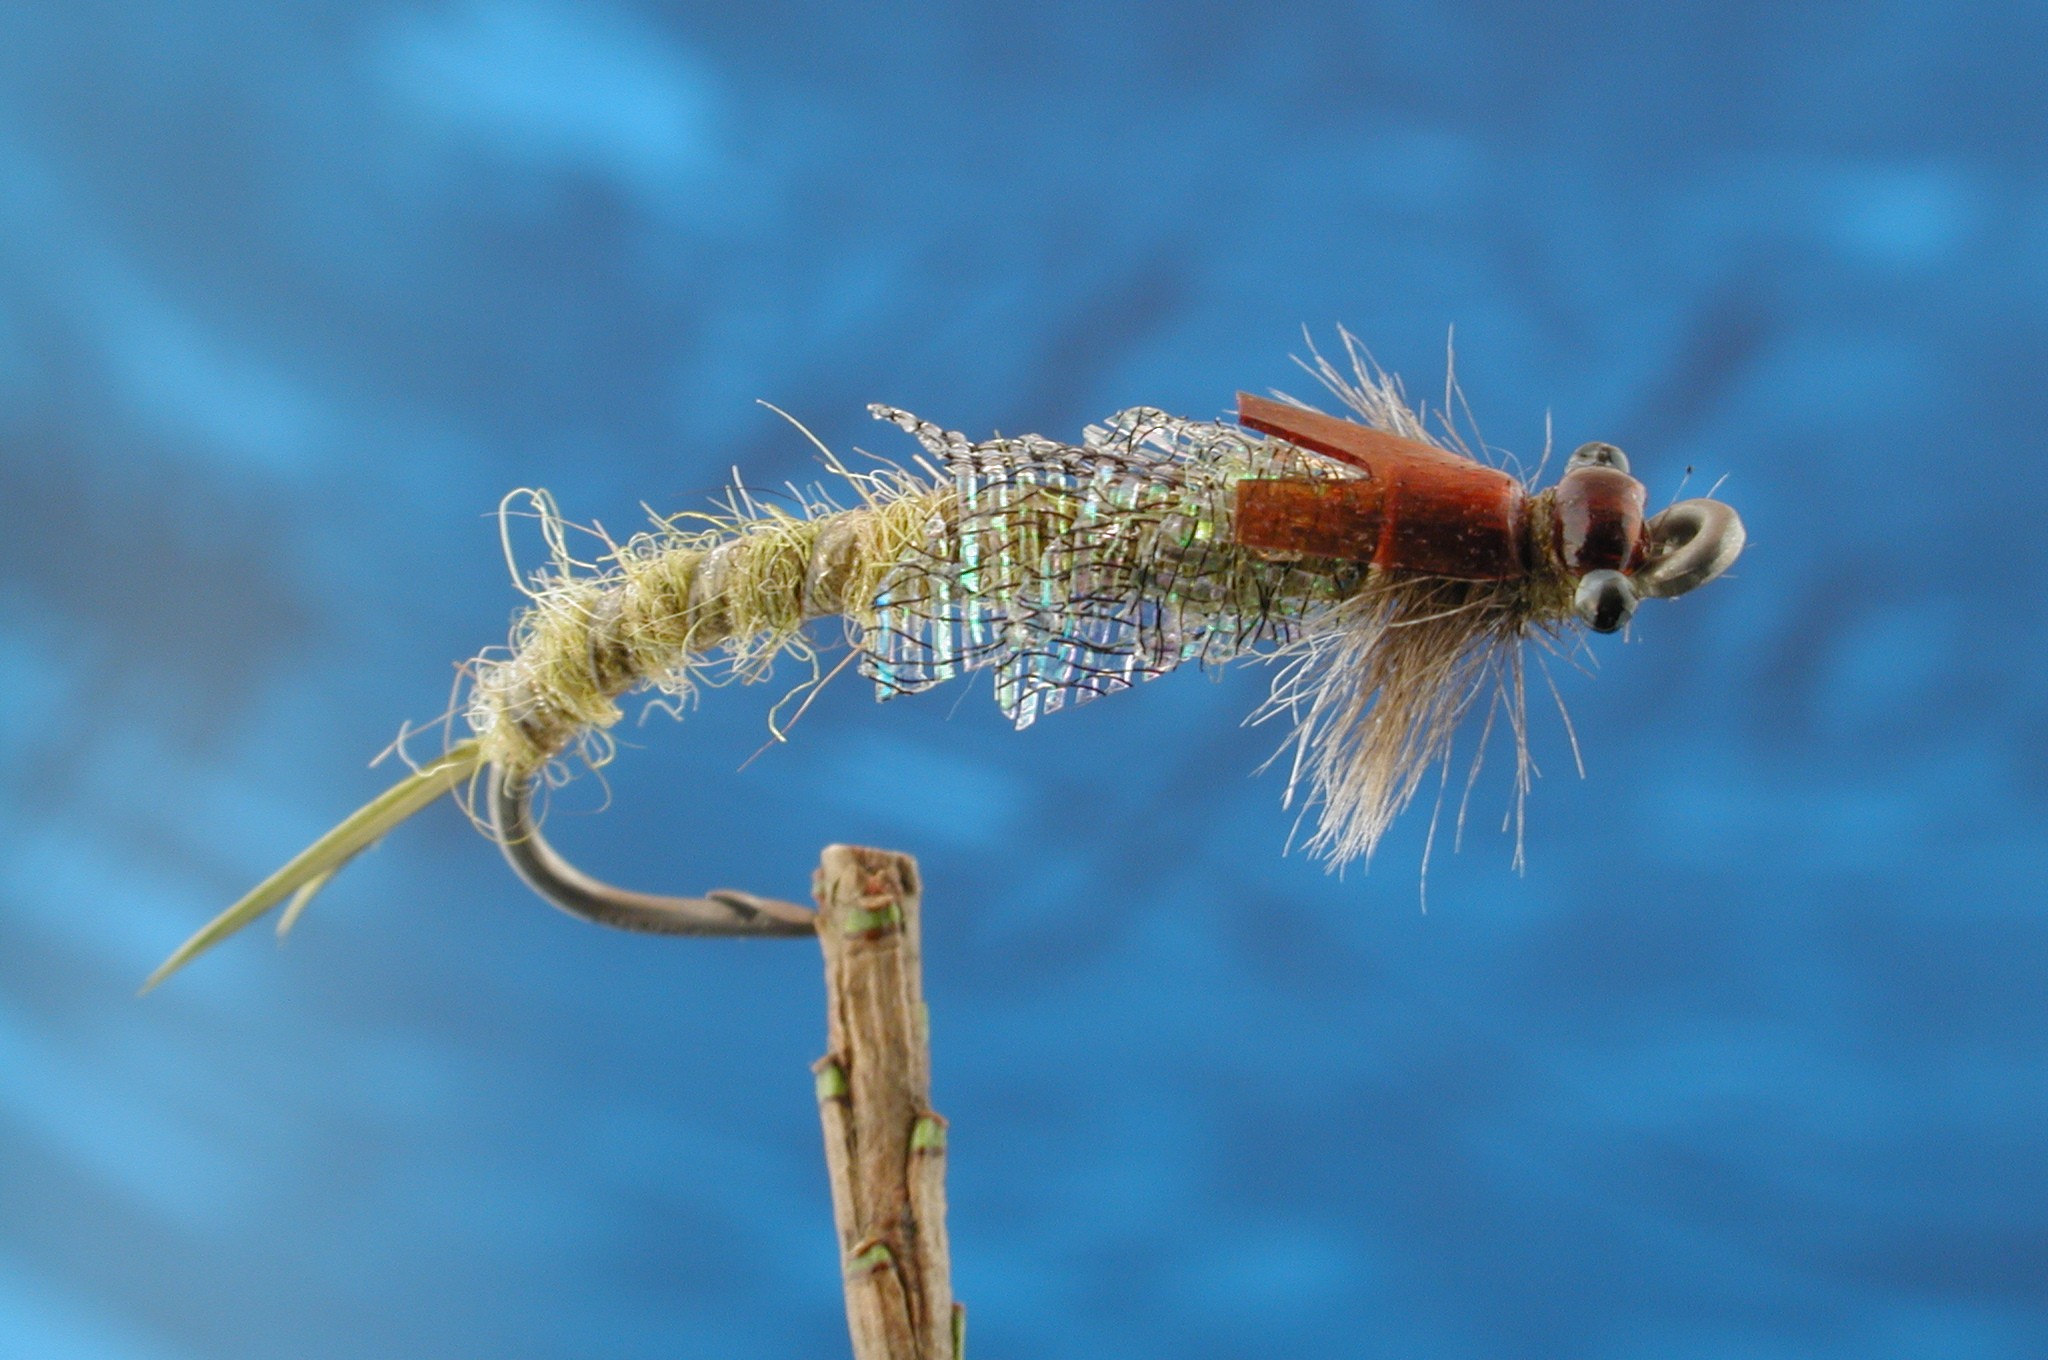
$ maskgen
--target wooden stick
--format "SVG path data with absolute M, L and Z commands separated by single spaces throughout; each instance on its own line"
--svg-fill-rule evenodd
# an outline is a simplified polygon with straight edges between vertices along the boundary
M 814 1067 L 844 1278 L 848 1320 L 856 1360 L 961 1360 L 965 1310 L 952 1299 L 943 1184 L 947 1124 L 930 1106 L 928 1013 L 922 996 L 918 873 L 911 857 L 869 848 L 833 845 L 824 850 L 814 883 L 827 986 L 829 1051 Z

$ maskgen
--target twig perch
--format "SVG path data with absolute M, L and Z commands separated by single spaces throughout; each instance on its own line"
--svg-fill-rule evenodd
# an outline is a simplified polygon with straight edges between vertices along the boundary
M 944 1171 L 947 1123 L 930 1107 L 929 1036 L 921 982 L 919 883 L 915 862 L 908 856 L 863 847 L 831 846 L 824 850 L 814 883 L 827 990 L 829 1051 L 814 1067 L 844 1276 L 848 1319 L 856 1360 L 960 1360 L 965 1309 L 953 1301 L 945 1224 Z

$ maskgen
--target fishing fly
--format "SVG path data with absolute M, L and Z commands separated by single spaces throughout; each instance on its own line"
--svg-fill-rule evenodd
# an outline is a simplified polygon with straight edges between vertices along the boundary
M 681 700 L 713 679 L 759 680 L 783 653 L 817 658 L 814 621 L 843 618 L 850 657 L 883 699 L 920 692 L 970 672 L 990 671 L 997 703 L 1015 726 L 1181 668 L 1264 654 L 1280 663 L 1264 712 L 1292 722 L 1287 796 L 1316 814 L 1308 848 L 1338 864 L 1369 854 L 1429 771 L 1449 760 L 1455 730 L 1482 696 L 1504 713 L 1518 752 L 1517 804 L 1528 783 L 1523 643 L 1623 630 L 1643 599 L 1679 597 L 1725 572 L 1745 544 L 1740 517 L 1717 499 L 1682 499 L 1653 516 L 1620 448 L 1591 442 L 1571 454 L 1557 483 L 1541 491 L 1471 455 L 1446 420 L 1440 437 L 1347 336 L 1348 373 L 1317 355 L 1312 370 L 1348 409 L 1340 418 L 1291 400 L 1239 394 L 1235 422 L 1190 420 L 1145 407 L 1122 411 L 1069 444 L 1035 435 L 975 441 L 888 406 L 869 410 L 914 437 L 923 453 L 910 464 L 854 470 L 825 453 L 846 505 L 819 492 L 786 509 L 737 493 L 725 512 L 675 517 L 585 565 L 572 558 L 551 501 L 531 492 L 553 551 L 505 650 L 470 662 L 463 712 L 472 734 L 342 822 L 192 937 L 151 977 L 149 986 L 272 907 L 288 901 L 285 926 L 347 861 L 443 794 L 480 786 L 493 835 L 515 870 L 546 900 L 586 920 L 633 930 L 682 935 L 790 935 L 812 931 L 808 907 L 727 889 L 694 899 L 632 892 L 587 876 L 553 850 L 535 823 L 534 798 L 567 754 L 601 762 L 624 695 L 649 687 Z

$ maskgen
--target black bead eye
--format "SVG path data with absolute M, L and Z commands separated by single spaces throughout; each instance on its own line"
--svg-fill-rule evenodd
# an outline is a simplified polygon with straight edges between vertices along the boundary
M 1627 456 L 1617 447 L 1603 442 L 1590 442 L 1579 447 L 1569 458 L 1566 465 L 1567 472 L 1587 467 L 1607 467 L 1627 474 L 1630 470 Z
M 1597 633 L 1613 633 L 1625 625 L 1636 608 L 1637 596 L 1632 584 L 1620 572 L 1604 569 L 1589 571 L 1581 580 L 1575 593 L 1574 608 L 1579 617 Z

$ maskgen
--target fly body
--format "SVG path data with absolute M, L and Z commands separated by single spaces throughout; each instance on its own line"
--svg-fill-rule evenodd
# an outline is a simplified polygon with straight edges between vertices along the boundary
M 723 512 L 679 516 L 585 564 L 573 560 L 550 500 L 526 492 L 555 550 L 549 567 L 520 586 L 531 598 L 507 649 L 471 662 L 466 715 L 472 734 L 317 842 L 194 937 L 157 977 L 287 897 L 296 909 L 348 859 L 428 802 L 484 778 L 494 835 L 517 870 L 551 902 L 589 920 L 659 933 L 786 934 L 810 929 L 807 908 L 729 890 L 689 899 L 630 893 L 589 878 L 561 860 L 540 835 L 531 810 L 536 787 L 567 752 L 601 762 L 624 695 L 649 687 L 683 699 L 707 681 L 760 679 L 785 652 L 814 661 L 830 643 L 812 625 L 839 618 L 854 661 L 886 700 L 987 669 L 1000 707 L 1016 725 L 1179 668 L 1265 654 L 1279 663 L 1265 715 L 1293 724 L 1288 798 L 1316 810 L 1309 848 L 1338 864 L 1369 853 L 1429 770 L 1448 759 L 1454 730 L 1480 698 L 1505 718 L 1517 751 L 1517 794 L 1528 786 L 1523 645 L 1580 626 L 1606 634 L 1626 626 L 1642 599 L 1683 595 L 1725 571 L 1744 546 L 1740 518 L 1718 500 L 1684 500 L 1653 516 L 1621 450 L 1598 442 L 1577 449 L 1556 485 L 1540 491 L 1435 439 L 1392 380 L 1355 353 L 1348 375 L 1319 360 L 1315 371 L 1349 407 L 1349 418 L 1241 393 L 1236 421 L 1193 421 L 1143 407 L 1118 414 L 1071 444 L 1034 435 L 976 442 L 891 407 L 870 408 L 923 447 L 918 465 L 855 472 L 826 455 L 844 489 L 786 510 L 737 493 Z

